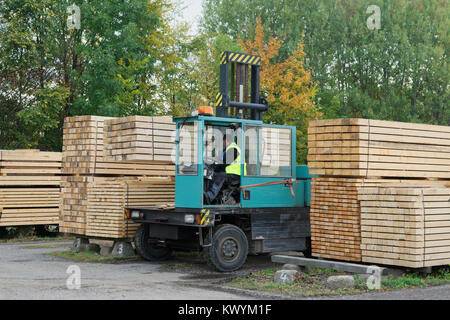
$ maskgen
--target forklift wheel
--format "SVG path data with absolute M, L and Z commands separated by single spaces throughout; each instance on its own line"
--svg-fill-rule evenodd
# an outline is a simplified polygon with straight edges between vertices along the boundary
M 168 247 L 159 246 L 156 240 L 149 238 L 149 225 L 145 224 L 142 224 L 137 231 L 135 237 L 135 244 L 136 250 L 140 256 L 149 261 L 160 261 L 168 259 L 171 255 L 172 249 Z
M 246 235 L 241 229 L 234 225 L 229 224 L 225 224 L 219 226 L 214 232 L 211 246 L 205 248 L 205 258 L 207 262 L 218 270 L 224 272 L 230 272 L 240 269 L 246 260 L 248 253 L 248 243 Z

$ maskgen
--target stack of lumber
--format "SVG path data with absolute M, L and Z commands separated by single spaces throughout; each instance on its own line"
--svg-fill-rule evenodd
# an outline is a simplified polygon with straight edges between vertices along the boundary
M 358 200 L 358 187 L 363 185 L 365 179 L 337 178 L 319 177 L 312 179 L 311 188 L 311 205 L 310 210 L 312 250 L 314 256 L 331 259 L 337 259 L 349 261 L 361 261 L 361 253 L 360 208 Z
M 96 175 L 159 176 L 174 176 L 174 166 L 170 161 L 166 160 L 159 161 L 155 160 L 150 163 L 141 163 L 138 161 L 121 162 L 116 159 L 106 159 L 104 155 L 104 125 L 107 120 L 114 120 L 114 118 L 101 117 L 97 116 L 80 116 L 66 118 L 63 133 L 63 163 L 62 174 Z M 141 148 L 151 150 L 146 145 Z M 172 124 L 167 125 L 172 127 Z M 118 121 L 123 118 L 119 118 Z
M 388 187 L 409 189 L 420 188 L 444 188 L 449 185 L 441 181 L 415 180 L 375 179 L 330 177 L 318 177 L 312 179 L 311 218 L 311 228 L 312 250 L 314 256 L 324 258 L 359 262 L 364 261 L 364 246 L 367 234 L 365 229 L 367 226 L 363 220 L 366 216 L 364 214 L 367 209 L 362 206 L 360 190 L 368 190 L 365 196 L 369 197 L 370 193 L 380 187 Z M 440 202 L 448 208 L 441 208 L 437 212 L 450 211 L 450 203 Z M 382 208 L 384 204 L 380 198 L 373 201 L 380 201 L 378 205 Z
M 175 151 L 175 124 L 170 116 L 158 116 L 154 117 L 146 116 L 133 116 L 121 118 L 105 120 L 104 135 L 105 146 L 104 153 L 105 159 L 112 161 L 159 161 L 174 162 Z
M 319 120 L 311 121 L 309 125 L 309 136 L 308 140 L 309 152 L 308 159 L 311 174 L 333 176 L 388 177 L 431 178 L 450 179 L 450 127 L 410 123 L 362 119 L 335 119 L 333 120 Z
M 385 264 L 416 268 L 436 266 L 450 264 L 450 188 L 417 188 L 401 186 L 388 188 L 376 187 L 359 189 L 359 198 L 361 202 L 362 260 L 364 262 Z
M 124 217 L 124 208 L 128 206 L 139 207 L 150 207 L 173 204 L 175 196 L 174 192 L 175 188 L 173 177 L 138 178 L 96 177 L 66 177 L 62 185 L 62 214 L 60 226 L 65 232 L 80 235 L 117 239 L 133 237 L 138 225 L 127 221 Z
M 128 238 L 133 237 L 139 225 L 124 219 L 124 208 L 129 206 L 134 207 L 155 207 L 159 205 L 173 205 L 175 196 L 174 191 L 174 181 L 171 177 L 163 178 L 156 178 L 151 178 L 126 180 L 113 178 L 95 178 L 93 182 L 88 185 L 88 201 L 86 235 L 89 236 L 101 236 L 111 238 Z
M 88 204 L 87 198 L 88 192 L 87 193 L 88 184 L 94 180 L 94 177 L 90 176 L 63 176 L 61 180 L 60 214 L 59 228 L 60 232 L 81 235 L 85 235 L 86 231 L 86 216 Z
M 157 182 L 159 178 L 172 181 L 175 171 L 174 164 L 169 161 L 158 160 L 143 162 L 138 160 L 120 161 L 105 157 L 104 128 L 106 121 L 114 120 L 123 125 L 127 120 L 94 116 L 66 117 L 64 128 L 63 145 L 63 173 L 67 175 L 61 178 L 62 192 L 60 202 L 60 230 L 67 233 L 95 237 L 115 239 L 133 236 L 133 226 L 127 224 L 124 218 L 124 199 L 134 199 L 129 205 L 136 205 L 149 206 L 155 204 L 161 205 L 173 202 L 174 182 L 164 185 L 167 190 L 164 198 L 159 194 L 161 187 Z M 129 187 L 128 181 L 140 181 L 130 185 L 138 185 L 139 192 Z M 120 138 L 121 134 L 117 134 L 115 138 Z M 170 120 L 169 128 L 173 126 Z M 142 145 L 144 149 L 150 147 Z M 140 199 L 139 195 L 147 200 Z M 138 198 L 143 201 L 136 201 Z
M 361 261 L 413 267 L 421 267 L 448 263 L 449 241 L 448 213 L 450 213 L 450 203 L 443 198 L 450 197 L 446 180 L 450 179 L 450 127 L 361 119 L 337 119 L 310 121 L 308 145 L 309 149 L 308 159 L 311 174 L 319 175 L 312 182 L 311 221 L 312 249 L 313 256 L 348 261 Z M 412 217 L 411 211 L 418 214 L 422 207 L 422 217 Z M 388 192 L 398 192 L 398 198 Z M 406 239 L 411 242 L 395 242 Z M 422 200 L 415 198 L 422 195 Z
M 58 208 L 60 195 L 61 153 L 55 152 L 42 152 L 38 150 L 0 150 L 0 226 L 16 226 L 50 224 L 58 224 L 59 218 Z

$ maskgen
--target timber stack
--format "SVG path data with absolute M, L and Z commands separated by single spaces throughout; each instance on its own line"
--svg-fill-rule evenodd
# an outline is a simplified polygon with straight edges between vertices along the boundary
M 124 218 L 124 201 L 128 196 L 127 181 L 133 180 L 135 184 L 143 184 L 145 192 L 138 194 L 158 204 L 172 203 L 174 196 L 174 178 L 175 170 L 174 165 L 170 159 L 142 161 L 129 160 L 120 162 L 105 155 L 105 128 L 107 121 L 119 120 L 121 119 L 93 116 L 81 116 L 65 118 L 63 141 L 62 173 L 67 175 L 62 178 L 62 192 L 60 204 L 60 228 L 61 232 L 94 237 L 114 239 L 129 238 L 133 237 L 136 227 L 127 223 Z M 166 189 L 163 197 L 158 192 L 162 184 Z M 162 177 L 165 182 L 144 179 Z M 166 142 L 167 147 L 174 147 L 174 142 Z M 151 135 L 151 131 L 145 130 L 142 134 Z M 138 195 L 132 194 L 132 198 Z
M 128 117 L 107 120 L 104 131 L 105 141 L 105 158 L 112 161 L 143 161 L 141 162 L 156 161 L 171 162 L 174 158 L 174 153 L 173 142 L 175 139 L 175 125 L 172 120 L 172 117 L 166 116 L 157 117 L 139 116 L 132 116 Z
M 0 226 L 48 225 L 49 224 L 57 225 L 59 221 L 59 205 L 61 170 L 61 152 L 42 152 L 38 150 L 28 149 L 26 150 L 0 150 Z
M 311 174 L 317 175 L 312 182 L 311 225 L 313 256 L 349 261 L 377 263 L 410 267 L 422 267 L 450 263 L 450 203 L 443 198 L 450 197 L 450 127 L 363 119 L 311 120 L 309 128 L 309 153 L 308 158 Z

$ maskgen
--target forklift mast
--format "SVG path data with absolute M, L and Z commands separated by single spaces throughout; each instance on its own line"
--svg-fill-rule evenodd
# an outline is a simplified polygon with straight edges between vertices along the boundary
M 217 117 L 228 118 L 236 118 L 262 121 L 262 113 L 269 108 L 267 100 L 260 97 L 260 77 L 261 57 L 255 55 L 225 51 L 220 55 L 220 91 L 216 97 L 216 113 Z

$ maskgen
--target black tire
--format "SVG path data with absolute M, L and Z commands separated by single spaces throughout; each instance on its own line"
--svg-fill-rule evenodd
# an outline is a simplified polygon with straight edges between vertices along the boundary
M 166 260 L 171 257 L 172 252 L 171 248 L 158 245 L 157 240 L 149 238 L 149 225 L 145 224 L 142 224 L 137 231 L 135 237 L 135 247 L 137 252 L 140 256 L 146 260 L 151 261 L 161 261 Z
M 204 248 L 204 255 L 207 263 L 222 272 L 231 272 L 240 269 L 246 261 L 248 253 L 248 241 L 246 235 L 241 229 L 234 225 L 229 224 L 225 224 L 219 226 L 214 232 L 211 246 Z

